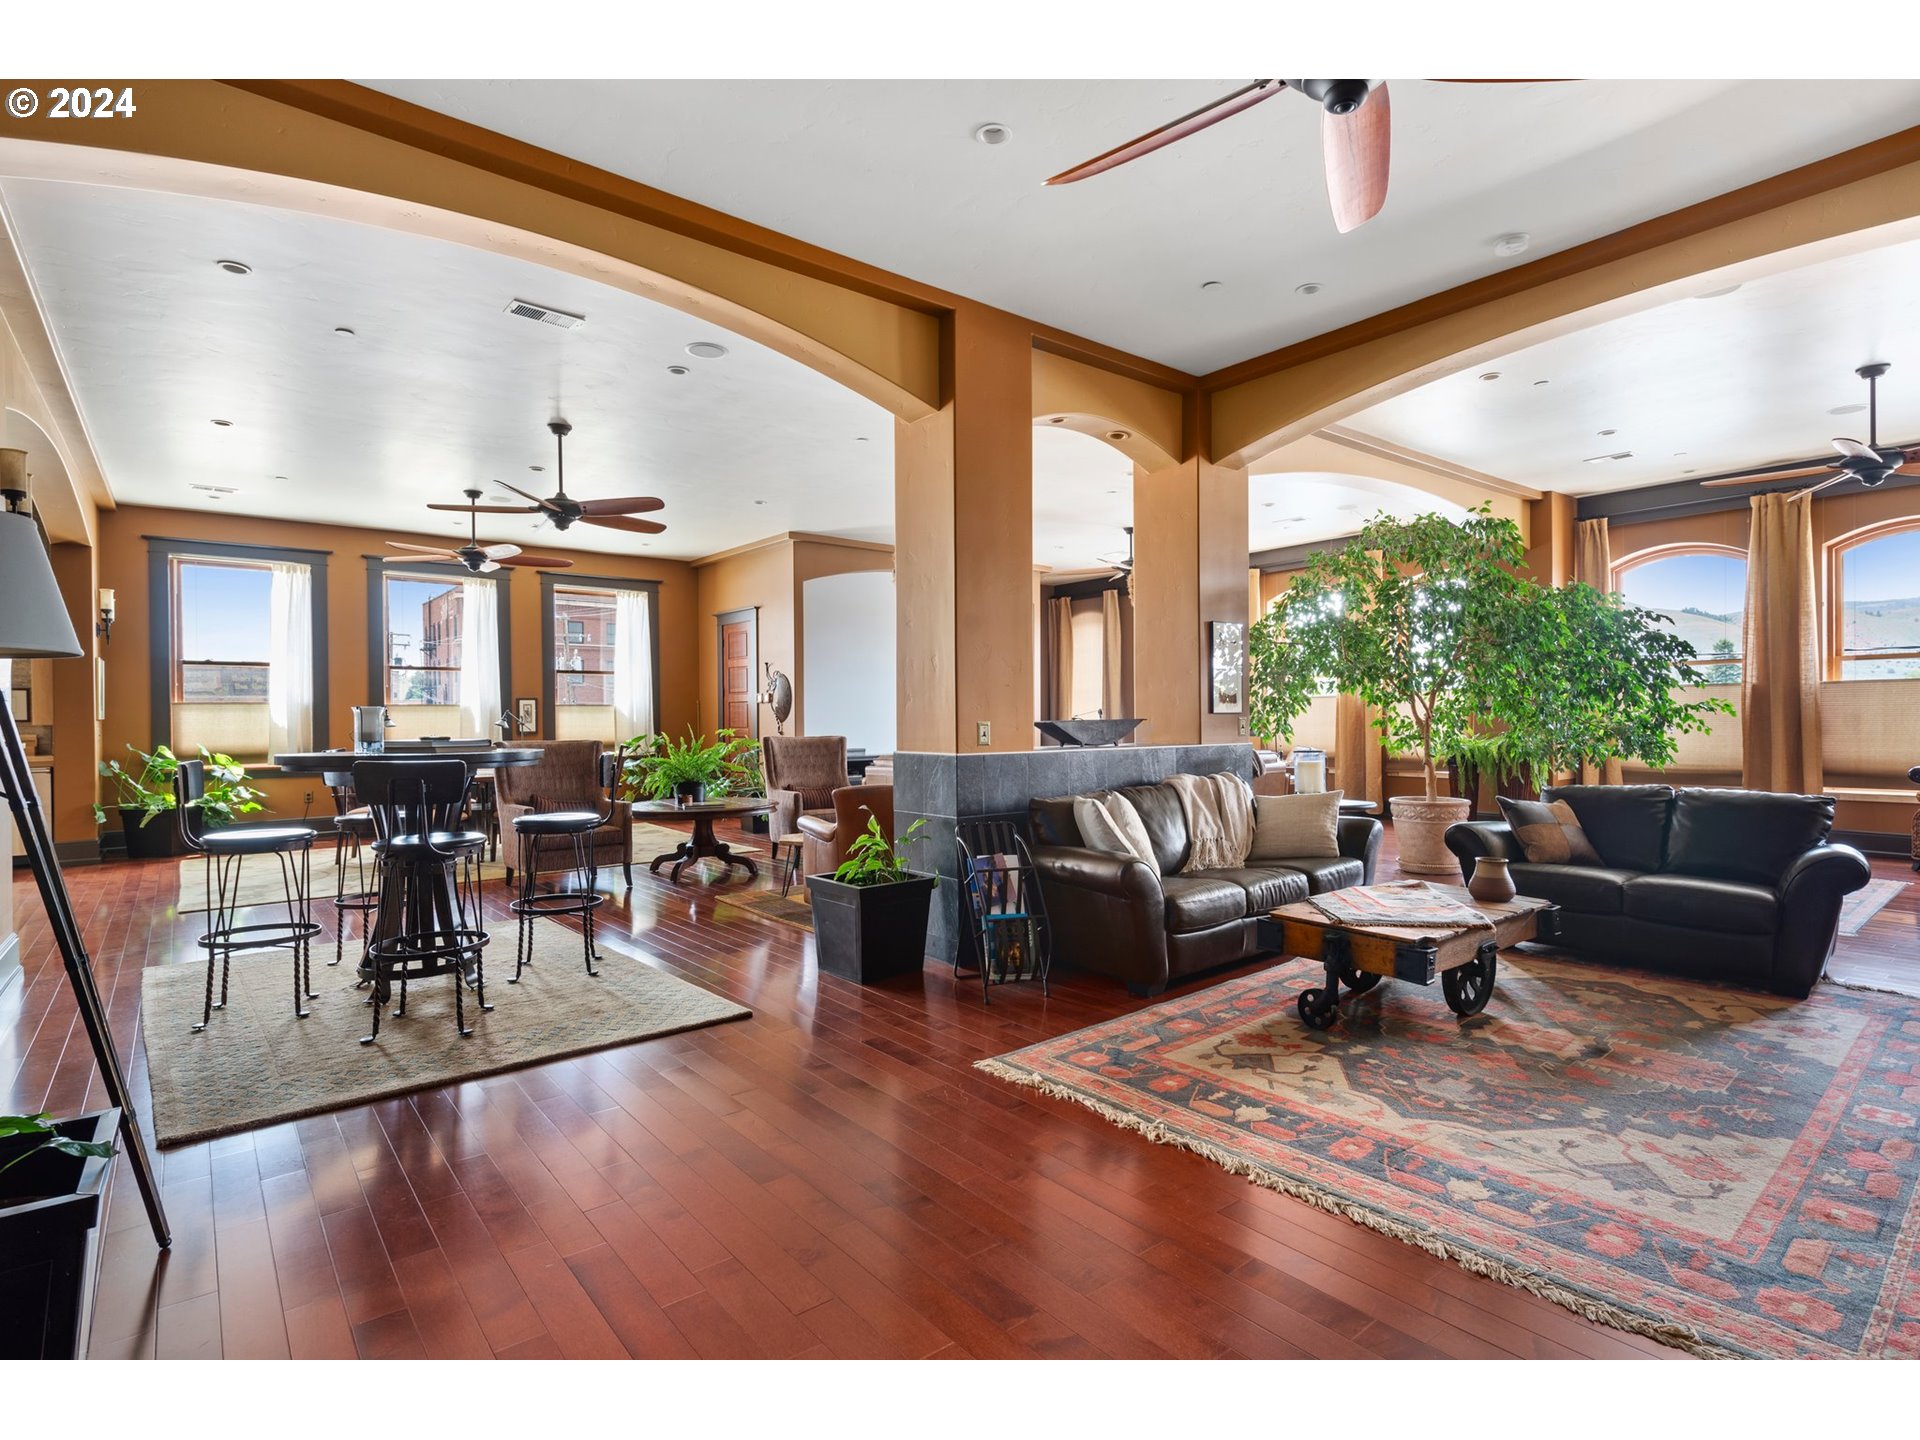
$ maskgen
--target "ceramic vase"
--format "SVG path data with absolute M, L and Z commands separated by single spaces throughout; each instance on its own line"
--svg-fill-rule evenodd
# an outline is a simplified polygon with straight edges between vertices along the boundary
M 1468 886 L 1469 893 L 1477 900 L 1492 903 L 1509 901 L 1515 898 L 1517 891 L 1509 870 L 1508 860 L 1503 857 L 1482 856 L 1476 860 L 1472 878 Z

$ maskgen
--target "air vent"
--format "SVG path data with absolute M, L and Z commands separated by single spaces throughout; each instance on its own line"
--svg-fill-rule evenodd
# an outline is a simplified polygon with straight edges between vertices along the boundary
M 1615 462 L 1633 458 L 1633 451 L 1623 451 L 1589 457 L 1582 462 L 1591 464 Z
M 585 322 L 585 317 L 554 309 L 523 300 L 515 299 L 506 308 L 507 313 L 570 330 L 579 329 Z
M 193 490 L 212 495 L 230 495 L 239 493 L 237 487 L 224 486 L 202 483 L 190 483 L 189 488 Z

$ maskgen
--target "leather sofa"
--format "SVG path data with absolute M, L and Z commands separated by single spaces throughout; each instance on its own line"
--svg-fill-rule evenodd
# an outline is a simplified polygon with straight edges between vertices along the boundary
M 1797 998 L 1809 994 L 1835 944 L 1842 899 L 1867 884 L 1871 869 L 1854 848 L 1827 842 L 1836 809 L 1833 797 L 1718 788 L 1567 785 L 1543 790 L 1543 800 L 1565 799 L 1604 864 L 1580 866 L 1530 863 L 1505 822 L 1463 822 L 1450 826 L 1445 839 L 1468 877 L 1478 856 L 1506 856 L 1518 892 L 1552 901 L 1559 909 L 1542 928 L 1541 939 L 1593 958 L 1761 988 Z
M 1259 954 L 1255 921 L 1276 906 L 1372 881 L 1382 836 L 1381 822 L 1367 817 L 1341 817 L 1338 823 L 1338 857 L 1251 861 L 1243 868 L 1182 873 L 1191 841 L 1177 791 L 1167 784 L 1118 789 L 1138 812 L 1152 842 L 1156 863 L 1085 847 L 1073 814 L 1073 797 L 1035 798 L 1029 802 L 1030 851 L 1042 883 L 1056 961 L 1121 979 L 1134 995 L 1158 995 L 1171 980 Z

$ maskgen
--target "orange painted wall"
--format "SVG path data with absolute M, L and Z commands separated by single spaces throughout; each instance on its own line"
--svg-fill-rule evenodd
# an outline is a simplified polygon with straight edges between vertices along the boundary
M 772 537 L 764 543 L 698 564 L 696 612 L 693 622 L 698 661 L 692 720 L 704 735 L 717 726 L 719 710 L 718 614 L 758 606 L 758 657 L 763 669 L 754 678 L 757 686 L 768 662 L 792 678 L 797 693 L 795 582 L 792 547 L 784 537 Z M 761 710 L 757 715 L 767 732 L 773 728 L 770 714 Z

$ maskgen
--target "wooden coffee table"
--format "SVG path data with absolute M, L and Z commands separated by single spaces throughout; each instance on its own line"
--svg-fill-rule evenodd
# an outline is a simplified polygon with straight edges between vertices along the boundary
M 672 863 L 670 880 L 677 884 L 682 870 L 690 863 L 702 858 L 714 858 L 722 861 L 724 867 L 739 866 L 745 869 L 750 879 L 757 878 L 758 868 L 751 858 L 733 853 L 728 845 L 718 840 L 713 829 L 715 818 L 767 812 L 772 808 L 772 802 L 764 797 L 739 797 L 682 805 L 669 801 L 645 801 L 632 804 L 631 811 L 635 817 L 686 818 L 693 820 L 692 834 L 674 850 L 654 857 L 648 869 L 655 874 L 663 864 Z
M 1363 994 L 1388 977 L 1428 986 L 1439 978 L 1447 1005 L 1460 1017 L 1483 1011 L 1495 989 L 1499 952 L 1536 936 L 1539 915 L 1554 908 L 1548 901 L 1522 896 L 1500 904 L 1474 900 L 1463 886 L 1432 887 L 1490 917 L 1492 928 L 1397 927 L 1336 921 L 1307 900 L 1278 907 L 1258 922 L 1259 942 L 1265 950 L 1320 960 L 1325 966 L 1326 987 L 1306 990 L 1296 1002 L 1301 1021 L 1313 1029 L 1328 1029 L 1336 1019 L 1340 987 Z

